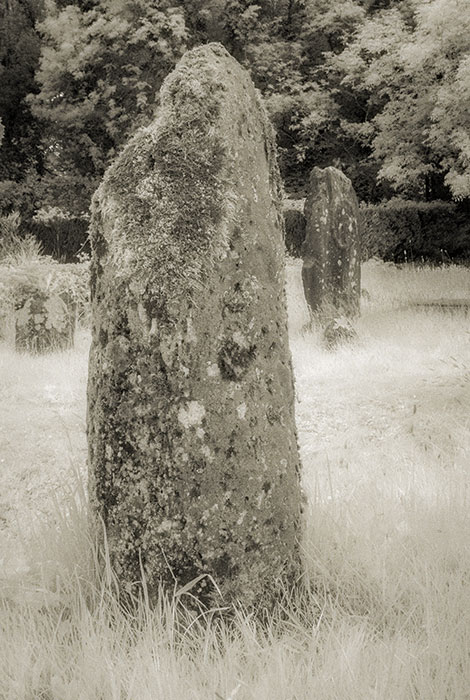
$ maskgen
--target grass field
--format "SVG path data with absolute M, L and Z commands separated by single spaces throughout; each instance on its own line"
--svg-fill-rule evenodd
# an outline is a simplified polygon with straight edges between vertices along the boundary
M 196 620 L 184 612 L 184 594 L 152 611 L 144 605 L 126 615 L 117 604 L 112 573 L 98 564 L 98 555 L 88 535 L 85 490 L 85 396 L 89 334 L 82 330 L 73 351 L 37 358 L 17 355 L 0 345 L 0 621 L 0 698 L 17 700 L 468 700 L 470 693 L 470 315 L 461 310 L 449 312 L 414 307 L 411 302 L 442 298 L 470 298 L 470 269 L 462 267 L 424 268 L 367 263 L 363 267 L 364 298 L 355 343 L 330 352 L 322 348 L 318 329 L 305 330 L 308 318 L 301 286 L 299 264 L 288 262 L 289 327 L 297 390 L 296 413 L 308 505 L 302 546 L 310 590 L 286 602 L 284 612 L 264 627 L 242 612 L 231 625 L 203 616 Z

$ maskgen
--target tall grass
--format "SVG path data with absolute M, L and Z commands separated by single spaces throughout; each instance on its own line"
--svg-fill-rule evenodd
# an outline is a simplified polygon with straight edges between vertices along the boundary
M 296 410 L 307 504 L 302 546 L 307 585 L 286 597 L 279 609 L 264 626 L 241 608 L 230 624 L 209 611 L 197 616 L 184 608 L 189 591 L 161 597 L 159 607 L 151 611 L 144 600 L 127 613 L 118 603 L 116 586 L 106 553 L 97 546 L 87 529 L 87 507 L 80 450 L 71 449 L 72 467 L 54 505 L 29 530 L 23 544 L 23 566 L 4 578 L 0 592 L 0 697 L 22 700 L 151 700 L 221 700 L 464 700 L 470 697 L 470 477 L 469 473 L 470 429 L 469 317 L 462 311 L 450 314 L 409 308 L 413 299 L 469 295 L 469 271 L 462 268 L 423 269 L 365 264 L 362 278 L 370 297 L 364 299 L 362 317 L 356 321 L 357 341 L 329 353 L 320 346 L 318 329 L 306 331 L 308 316 L 303 298 L 298 264 L 288 265 L 289 324 L 297 391 Z M 66 354 L 27 360 L 2 351 L 11 405 L 27 393 L 39 399 L 54 370 L 54 390 L 63 414 L 84 411 L 84 367 L 86 346 Z M 16 389 L 12 379 L 18 361 L 25 386 Z M 32 412 L 31 443 L 37 421 Z
M 19 231 L 20 227 L 20 215 L 16 212 L 7 216 L 0 215 L 0 262 L 4 265 L 12 265 L 16 266 L 27 262 L 36 261 L 43 257 L 43 245 L 31 234 L 21 235 Z

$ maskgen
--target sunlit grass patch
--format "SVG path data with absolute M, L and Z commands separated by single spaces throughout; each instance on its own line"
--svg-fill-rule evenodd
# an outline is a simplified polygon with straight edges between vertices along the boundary
M 119 604 L 111 572 L 96 557 L 88 570 L 57 565 L 54 579 L 41 581 L 36 571 L 23 579 L 20 597 L 12 598 L 5 590 L 0 603 L 0 690 L 6 697 L 66 699 L 87 698 L 219 698 L 265 699 L 356 698 L 390 699 L 465 697 L 468 624 L 466 573 L 462 562 L 450 568 L 429 544 L 428 534 L 423 532 L 411 548 L 403 544 L 386 554 L 373 547 L 371 553 L 387 559 L 391 570 L 373 573 L 364 557 L 371 540 L 347 533 L 348 521 L 338 522 L 338 513 L 321 512 L 317 504 L 305 542 L 311 590 L 290 598 L 286 608 L 263 624 L 241 610 L 230 623 L 209 612 L 198 616 L 185 610 L 184 601 L 162 595 L 158 606 L 151 611 L 144 602 L 128 613 Z M 94 542 L 87 540 L 89 561 Z
M 418 301 L 444 298 L 451 299 L 469 298 L 470 292 L 470 268 L 465 266 L 451 264 L 438 266 L 430 266 L 410 264 L 396 265 L 372 259 L 362 265 L 362 286 L 365 291 L 365 306 L 379 306 L 383 309 L 398 304 L 405 304 Z
M 321 344 L 317 330 L 304 331 L 308 318 L 297 263 L 287 267 L 290 337 L 296 380 L 296 413 L 307 503 L 302 544 L 306 579 L 296 593 L 288 592 L 278 611 L 262 622 L 241 609 L 229 622 L 213 611 L 197 615 L 184 609 L 190 592 L 161 597 L 159 605 L 151 611 L 144 600 L 130 611 L 122 607 L 108 559 L 89 531 L 84 463 L 85 387 L 89 334 L 82 334 L 75 350 L 40 358 L 22 357 L 1 347 L 1 393 L 9 472 L 2 462 L 2 505 L 10 495 L 19 517 L 32 518 L 10 541 L 12 548 L 21 545 L 21 558 L 15 572 L 13 550 L 0 582 L 0 697 L 15 700 L 156 700 L 313 700 L 463 700 L 468 697 L 470 633 L 470 389 L 469 316 L 462 312 L 447 314 L 410 308 L 410 299 L 468 294 L 469 268 L 396 268 L 375 263 L 363 267 L 363 281 L 371 297 L 363 299 L 362 316 L 354 321 L 358 340 L 329 352 Z M 0 537 L 16 527 L 9 515 Z
M 7 344 L 0 345 L 0 423 L 1 427 L 0 476 L 0 561 L 3 571 L 11 571 L 24 566 L 22 538 L 26 540 L 37 520 L 43 519 L 55 511 L 54 499 L 60 500 L 74 478 L 74 472 L 78 471 L 82 479 L 86 478 L 85 461 L 86 449 L 85 426 L 85 395 L 89 333 L 82 331 L 77 334 L 75 349 L 42 356 L 33 356 L 17 353 Z

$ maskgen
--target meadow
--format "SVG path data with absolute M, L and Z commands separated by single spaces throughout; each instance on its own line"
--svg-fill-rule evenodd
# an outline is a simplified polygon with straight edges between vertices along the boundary
M 307 503 L 302 548 L 308 585 L 285 601 L 264 626 L 242 608 L 229 624 L 208 612 L 197 617 L 185 610 L 186 591 L 177 591 L 152 611 L 143 600 L 138 608 L 126 612 L 118 605 L 115 582 L 104 552 L 99 552 L 87 528 L 85 420 L 88 330 L 80 330 L 74 350 L 41 357 L 18 356 L 5 344 L 0 346 L 0 695 L 7 700 L 467 700 L 470 694 L 470 313 L 462 308 L 449 311 L 413 305 L 417 300 L 470 298 L 470 268 L 452 265 L 440 267 L 398 266 L 371 261 L 363 264 L 362 314 L 354 323 L 358 339 L 331 352 L 322 346 L 319 328 L 307 328 L 308 315 L 302 292 L 299 262 L 287 261 L 289 329 L 296 383 L 296 413 Z

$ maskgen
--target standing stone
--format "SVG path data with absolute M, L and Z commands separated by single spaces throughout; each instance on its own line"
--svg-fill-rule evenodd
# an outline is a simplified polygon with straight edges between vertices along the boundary
M 76 321 L 76 314 L 75 305 L 67 298 L 67 304 L 62 295 L 49 293 L 40 289 L 30 290 L 26 299 L 15 312 L 15 349 L 20 352 L 28 352 L 34 354 L 40 354 L 52 351 L 66 350 L 73 347 Z
M 208 44 L 188 52 L 163 84 L 158 119 L 137 133 L 107 172 L 94 198 L 92 232 L 92 296 L 93 330 L 88 389 L 88 426 L 91 503 L 106 527 L 112 564 L 125 590 L 133 589 L 144 572 L 151 600 L 156 598 L 160 582 L 170 590 L 190 584 L 192 594 L 207 603 L 225 604 L 238 600 L 247 605 L 272 605 L 281 583 L 292 583 L 299 574 L 299 539 L 300 505 L 299 462 L 294 415 L 293 379 L 287 334 L 280 181 L 276 163 L 274 136 L 259 97 L 247 72 L 218 44 Z
M 310 174 L 309 190 L 304 209 L 306 220 L 306 234 L 302 249 L 303 266 L 302 277 L 306 299 L 311 311 L 315 313 L 327 307 L 347 316 L 352 316 L 359 312 L 360 298 L 360 265 L 361 261 L 359 211 L 358 202 L 350 180 L 340 171 L 332 166 L 322 169 L 315 167 Z

